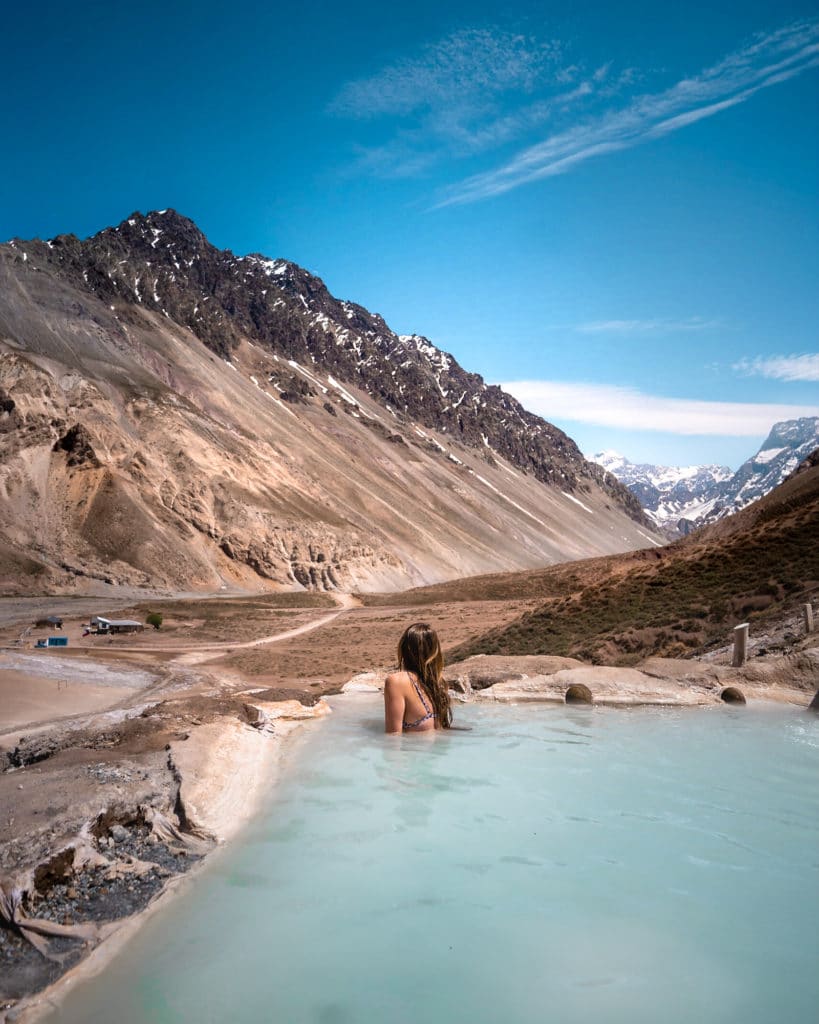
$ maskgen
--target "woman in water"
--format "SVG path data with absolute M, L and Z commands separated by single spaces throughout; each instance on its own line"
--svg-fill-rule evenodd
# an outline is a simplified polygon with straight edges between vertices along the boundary
M 437 634 L 427 623 L 415 623 L 406 629 L 398 644 L 398 656 L 399 670 L 386 677 L 384 693 L 385 709 L 385 733 L 413 732 L 424 732 L 451 727 L 452 717 L 448 689 L 442 678 L 443 658 Z

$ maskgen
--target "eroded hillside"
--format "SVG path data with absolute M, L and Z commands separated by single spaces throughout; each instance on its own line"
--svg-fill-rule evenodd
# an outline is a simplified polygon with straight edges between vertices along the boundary
M 0 556 L 6 593 L 114 586 L 196 591 L 292 587 L 384 590 L 498 569 L 522 568 L 657 543 L 632 498 L 618 482 L 584 460 L 571 440 L 420 338 L 398 338 L 377 316 L 331 297 L 321 282 L 292 264 L 219 252 L 184 218 L 168 212 L 132 219 L 85 242 L 70 237 L 0 246 Z

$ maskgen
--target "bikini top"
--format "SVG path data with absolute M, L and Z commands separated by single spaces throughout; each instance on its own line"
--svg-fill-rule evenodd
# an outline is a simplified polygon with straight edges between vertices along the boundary
M 430 706 L 422 691 L 414 675 L 411 674 L 412 683 L 422 705 L 426 712 L 423 716 L 411 722 L 402 722 L 402 731 L 411 731 L 419 728 L 422 724 L 431 719 L 434 721 L 436 717 L 434 711 Z

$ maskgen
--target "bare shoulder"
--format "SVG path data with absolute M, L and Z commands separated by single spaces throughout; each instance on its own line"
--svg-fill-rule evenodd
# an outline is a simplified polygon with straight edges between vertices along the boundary
M 402 691 L 408 686 L 409 682 L 408 674 L 403 671 L 397 671 L 388 675 L 385 680 L 385 690 L 396 691 Z

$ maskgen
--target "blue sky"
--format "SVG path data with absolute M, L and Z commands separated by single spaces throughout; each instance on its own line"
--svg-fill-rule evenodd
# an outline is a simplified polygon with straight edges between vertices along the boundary
M 173 207 L 189 216 L 222 248 L 291 258 L 324 278 L 333 293 L 379 311 L 399 333 L 421 333 L 567 431 L 586 452 L 615 447 L 634 461 L 739 463 L 756 449 L 774 420 L 819 412 L 819 11 L 816 2 L 604 3 L 415 3 L 402 9 L 371 3 L 293 5 L 189 3 L 147 3 L 137 8 L 98 3 L 42 3 L 6 23 L 0 50 L 8 90 L 0 115 L 0 238 L 46 236 L 71 231 L 83 237 L 138 210 Z

